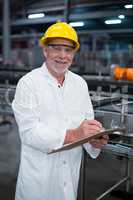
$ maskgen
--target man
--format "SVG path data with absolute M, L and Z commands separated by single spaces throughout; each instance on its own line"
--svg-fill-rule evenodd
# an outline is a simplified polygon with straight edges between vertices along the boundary
M 14 100 L 12 105 L 18 126 L 22 145 L 21 150 L 21 159 L 19 172 L 16 191 L 16 200 L 76 200 L 79 175 L 82 153 L 82 146 L 77 147 L 72 149 L 52 154 L 48 154 L 51 150 L 61 147 L 66 144 L 76 141 L 87 136 L 92 135 L 101 130 L 102 126 L 98 121 L 94 120 L 94 115 L 90 98 L 89 96 L 86 82 L 79 76 L 69 71 L 68 69 L 71 65 L 75 54 L 79 47 L 78 37 L 74 29 L 68 24 L 64 22 L 58 22 L 49 27 L 40 41 L 44 55 L 46 60 L 41 67 L 32 71 L 20 79 L 17 86 Z M 84 144 L 84 147 L 93 159 L 97 157 L 102 147 L 107 143 L 108 137 L 104 135 L 103 139 L 93 140 L 88 143 Z

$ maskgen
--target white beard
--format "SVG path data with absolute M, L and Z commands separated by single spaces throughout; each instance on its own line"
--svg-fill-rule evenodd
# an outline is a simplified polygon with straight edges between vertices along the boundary
M 52 71 L 57 74 L 60 75 L 64 75 L 68 69 L 70 67 L 68 66 L 64 68 L 65 67 L 58 67 L 58 64 L 52 63 L 54 62 L 50 62 L 48 63 L 50 67 L 49 68 L 51 71 L 52 73 Z M 56 68 L 56 66 L 57 66 L 57 67 Z
M 59 74 L 65 74 L 66 70 L 67 72 L 68 67 L 64 68 L 60 69 L 62 68 L 58 68 L 52 65 L 51 69 L 56 73 Z

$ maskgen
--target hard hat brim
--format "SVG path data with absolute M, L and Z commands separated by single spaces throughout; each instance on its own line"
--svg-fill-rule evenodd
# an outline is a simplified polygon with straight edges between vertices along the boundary
M 62 37 L 47 37 L 49 38 L 42 37 L 39 42 L 40 42 L 40 46 L 43 47 L 51 40 L 49 39 L 60 38 L 61 38 L 71 41 L 74 45 L 75 50 L 78 50 L 80 46 L 79 42 L 76 42 L 70 39 Z

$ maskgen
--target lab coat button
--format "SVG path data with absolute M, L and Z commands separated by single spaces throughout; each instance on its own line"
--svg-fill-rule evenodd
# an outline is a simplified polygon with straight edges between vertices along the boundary
M 64 188 L 66 186 L 66 182 L 64 182 Z

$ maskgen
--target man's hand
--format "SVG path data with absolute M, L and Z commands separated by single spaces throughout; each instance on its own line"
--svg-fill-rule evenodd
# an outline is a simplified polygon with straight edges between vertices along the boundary
M 64 144 L 66 144 L 70 143 L 75 142 L 80 139 L 86 138 L 87 137 L 92 136 L 101 131 L 102 130 L 103 130 L 102 124 L 96 120 L 84 120 L 80 125 L 78 128 L 67 130 L 66 135 L 64 142 Z M 108 136 L 106 135 L 105 134 L 102 138 L 98 139 L 94 139 L 88 142 L 94 147 L 97 148 L 101 148 L 106 144 L 108 140 Z
M 104 135 L 98 139 L 93 139 L 88 142 L 95 148 L 99 148 L 100 149 L 104 147 L 104 144 L 105 146 L 108 142 L 109 138 L 109 136 L 105 134 L 106 135 Z
M 79 127 L 82 131 L 81 130 L 82 137 L 92 136 L 93 135 L 103 130 L 102 124 L 96 120 L 84 120 Z M 108 135 L 104 134 L 106 135 L 104 135 L 101 137 L 97 139 L 93 139 L 88 142 L 95 148 L 101 148 L 108 143 L 109 138 Z
M 89 136 L 91 136 L 99 132 L 103 129 L 102 126 L 102 124 L 96 120 L 84 120 L 80 125 L 78 128 L 81 135 L 79 135 L 83 138 Z

